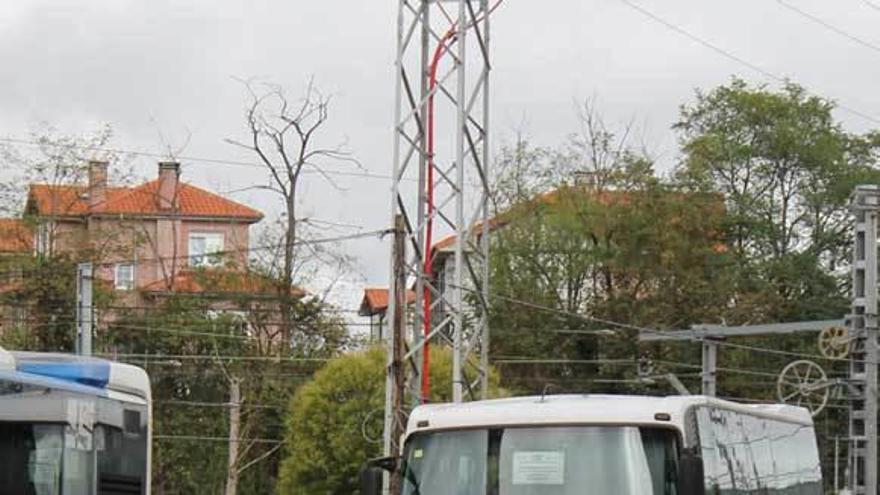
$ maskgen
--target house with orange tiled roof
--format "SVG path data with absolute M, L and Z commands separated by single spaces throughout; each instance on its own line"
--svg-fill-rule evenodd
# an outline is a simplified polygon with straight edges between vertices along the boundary
M 553 208 L 572 200 L 579 201 L 589 199 L 599 208 L 631 204 L 639 192 L 604 188 L 599 188 L 594 184 L 577 184 L 553 189 L 511 206 L 488 220 L 486 230 L 480 221 L 471 226 L 463 247 L 466 258 L 473 248 L 479 244 L 485 230 L 490 240 L 495 233 L 507 227 L 518 218 L 524 218 L 543 208 Z M 434 243 L 430 249 L 434 286 L 443 296 L 435 299 L 436 307 L 432 314 L 432 320 L 439 323 L 447 316 L 444 301 L 452 299 L 450 281 L 455 277 L 454 258 L 457 234 L 449 234 Z M 366 288 L 359 311 L 360 316 L 369 317 L 371 328 L 384 321 L 387 308 L 387 289 L 372 289 Z M 719 218 L 725 211 L 723 196 L 716 194 L 671 192 L 669 197 L 682 204 L 689 202 L 699 204 L 710 218 Z M 462 281 L 466 291 L 473 291 L 475 287 L 470 277 L 465 276 Z M 727 246 L 719 240 L 714 246 L 714 251 L 720 255 L 727 251 Z M 384 291 L 384 305 L 371 303 L 371 301 L 382 300 L 371 293 L 377 290 Z
M 389 304 L 389 292 L 388 288 L 383 288 L 373 287 L 364 289 L 364 294 L 358 311 L 358 315 L 369 319 L 370 340 L 374 341 L 381 340 L 385 337 L 388 326 L 386 319 L 386 315 Z M 406 294 L 407 304 L 410 305 L 415 301 L 416 295 L 414 291 L 408 290 Z
M 33 253 L 33 233 L 24 220 L 9 218 L 0 218 L 0 257 L 6 258 L 28 256 Z
M 156 179 L 132 186 L 113 186 L 108 183 L 107 162 L 94 161 L 89 164 L 87 184 L 30 184 L 24 215 L 33 226 L 32 249 L 38 257 L 66 253 L 95 262 L 95 277 L 119 293 L 173 293 L 178 287 L 192 289 L 192 272 L 201 269 L 246 272 L 251 227 L 264 216 L 257 210 L 180 180 L 180 164 L 175 162 L 159 162 Z

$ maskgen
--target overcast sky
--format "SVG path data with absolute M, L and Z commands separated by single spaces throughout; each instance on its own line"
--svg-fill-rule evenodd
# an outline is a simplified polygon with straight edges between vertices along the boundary
M 242 115 L 246 95 L 234 78 L 258 77 L 283 85 L 297 97 L 310 76 L 325 93 L 332 94 L 331 123 L 323 134 L 324 144 L 333 145 L 343 141 L 372 174 L 390 175 L 392 141 L 393 63 L 397 1 L 386 0 L 0 0 L 0 135 L 23 138 L 38 122 L 47 122 L 67 132 L 85 132 L 107 122 L 115 129 L 114 147 L 162 153 L 163 140 L 176 147 L 188 142 L 183 155 L 236 160 L 249 158 L 223 141 L 243 136 Z M 498 146 L 522 128 L 537 145 L 558 145 L 576 126 L 575 101 L 594 96 L 605 119 L 613 123 L 636 121 L 650 150 L 659 157 L 661 169 L 671 167 L 676 158 L 676 136 L 670 129 L 680 105 L 692 99 L 694 88 L 712 88 L 735 74 L 754 82 L 772 82 L 767 76 L 736 62 L 650 18 L 620 0 L 507 0 L 494 16 L 493 35 L 492 141 Z M 859 40 L 850 39 L 796 13 L 775 0 L 631 0 L 644 9 L 766 71 L 791 79 L 852 109 L 880 118 L 880 33 L 880 0 L 785 0 Z M 341 192 L 313 177 L 306 186 L 305 210 L 311 218 L 342 224 L 328 236 L 381 228 L 389 224 L 389 180 L 338 176 Z M 367 239 L 343 244 L 342 248 L 358 258 L 358 273 L 336 299 L 346 304 L 357 299 L 360 284 L 381 285 L 387 280 L 388 241 Z M 184 160 L 184 179 L 222 193 L 268 180 L 256 169 Z M 280 206 L 276 198 L 246 191 L 232 196 L 272 215 Z M 842 110 L 838 115 L 849 129 L 861 131 L 875 124 Z M 154 159 L 137 160 L 137 171 L 146 178 L 155 175 Z

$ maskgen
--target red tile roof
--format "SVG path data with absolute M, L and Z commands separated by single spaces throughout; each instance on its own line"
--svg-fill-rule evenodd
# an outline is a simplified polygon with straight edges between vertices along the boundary
M 370 316 L 387 310 L 389 303 L 389 288 L 365 288 L 364 295 L 359 312 L 360 316 Z M 406 296 L 407 304 L 413 303 L 416 298 L 415 292 L 411 290 L 407 290 Z
M 531 199 L 523 202 L 522 205 L 536 205 L 540 204 L 553 205 L 559 203 L 561 198 L 567 193 L 574 191 L 580 194 L 588 195 L 603 204 L 611 204 L 616 202 L 625 203 L 629 201 L 630 192 L 610 190 L 597 190 L 590 186 L 565 186 L 542 193 Z M 443 251 L 454 247 L 457 238 L 457 234 L 449 234 L 432 245 L 432 251 L 437 252 Z M 490 233 L 507 225 L 509 221 L 507 211 L 488 219 Z M 477 222 L 471 228 L 472 234 L 479 238 L 482 234 L 482 222 Z
M 29 253 L 33 252 L 33 234 L 29 227 L 22 221 L 18 219 L 0 219 L 0 253 L 8 254 Z
M 275 295 L 277 291 L 273 280 L 262 275 L 218 270 L 185 270 L 178 273 L 172 281 L 170 290 L 164 280 L 159 280 L 144 287 L 144 291 L 154 293 L 209 294 L 225 295 L 238 294 L 248 294 L 259 296 Z M 291 295 L 295 297 L 302 297 L 308 294 L 302 289 L 295 287 L 291 289 Z
M 41 184 L 30 185 L 29 200 L 38 214 L 62 216 L 81 216 L 89 213 L 102 214 L 145 216 L 156 215 L 165 215 L 169 213 L 159 208 L 158 195 L 159 180 L 154 180 L 135 187 L 107 187 L 106 192 L 106 201 L 90 210 L 85 186 L 60 186 Z M 251 222 L 259 221 L 263 216 L 259 211 L 189 184 L 179 183 L 177 197 L 180 209 L 174 214 L 191 217 L 211 217 L 236 219 Z
M 538 205 L 547 205 L 552 206 L 560 203 L 567 195 L 571 194 L 588 196 L 599 203 L 605 205 L 611 205 L 616 204 L 625 205 L 632 202 L 633 192 L 603 189 L 598 190 L 590 186 L 564 186 L 538 195 L 530 200 L 523 202 L 520 206 L 534 207 Z M 457 238 L 457 234 L 449 234 L 432 245 L 432 252 L 440 252 L 454 247 Z M 490 233 L 507 225 L 510 221 L 509 212 L 502 212 L 498 216 L 488 219 Z M 723 211 L 724 206 L 723 195 L 709 194 L 705 195 L 709 200 L 709 208 L 718 208 Z M 472 234 L 479 238 L 482 233 L 482 222 L 478 222 L 471 227 Z M 683 201 L 689 201 L 698 194 L 675 193 Z
M 457 236 L 456 234 L 449 234 L 432 245 L 432 252 L 440 251 L 454 247 Z M 505 226 L 508 222 L 507 220 L 496 217 L 488 220 L 489 228 L 489 233 L 493 232 L 499 228 Z M 472 226 L 472 234 L 479 238 L 482 234 L 482 222 L 478 222 Z

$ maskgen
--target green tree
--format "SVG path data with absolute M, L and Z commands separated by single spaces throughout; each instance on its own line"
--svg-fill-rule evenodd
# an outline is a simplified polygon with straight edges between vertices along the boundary
M 773 321 L 838 317 L 846 311 L 841 268 L 847 265 L 851 240 L 847 199 L 856 183 L 878 183 L 880 175 L 876 169 L 880 138 L 876 132 L 862 135 L 846 132 L 833 117 L 834 103 L 826 99 L 810 95 L 800 86 L 790 83 L 775 91 L 763 86 L 752 87 L 739 78 L 707 92 L 698 92 L 694 102 L 682 107 L 681 117 L 675 127 L 681 134 L 683 158 L 676 175 L 682 184 L 694 190 L 719 192 L 725 196 L 727 211 L 725 233 L 733 258 L 738 264 L 736 298 L 733 311 L 727 316 L 729 321 Z
M 306 384 L 299 389 L 290 403 L 287 424 L 286 444 L 287 454 L 281 465 L 278 492 L 285 495 L 348 494 L 357 492 L 358 474 L 365 460 L 381 455 L 381 428 L 384 394 L 386 354 L 382 348 L 373 348 L 368 350 L 345 355 L 330 361 Z M 436 401 L 448 401 L 451 391 L 451 351 L 436 345 L 432 350 L 431 374 L 432 378 L 432 399 Z M 494 393 L 499 394 L 497 373 L 490 374 Z
M 727 297 L 726 256 L 720 236 L 724 211 L 723 199 L 717 194 L 683 192 L 654 175 L 650 155 L 631 146 L 629 128 L 615 134 L 587 104 L 582 116 L 583 129 L 558 150 L 534 150 L 522 141 L 502 155 L 502 174 L 496 182 L 501 198 L 513 198 L 496 213 L 499 227 L 492 237 L 491 280 L 493 297 L 490 317 L 493 334 L 492 357 L 502 360 L 504 384 L 521 392 L 539 393 L 549 384 L 557 390 L 625 390 L 596 380 L 634 378 L 638 346 L 635 332 L 602 322 L 607 321 L 658 328 L 678 328 L 697 322 L 716 319 Z M 515 362 L 552 358 L 568 362 L 562 364 Z M 538 310 L 519 301 L 551 309 Z M 600 363 L 611 359 L 626 362 Z
M 293 303 L 295 321 L 313 336 L 322 335 L 323 339 L 306 349 L 294 349 L 280 345 L 279 318 L 271 283 L 267 292 L 242 293 L 222 292 L 231 288 L 227 283 L 234 277 L 242 285 L 243 274 L 196 273 L 200 283 L 212 287 L 212 297 L 206 294 L 170 294 L 154 308 L 117 309 L 99 334 L 99 346 L 102 351 L 144 367 L 150 375 L 154 394 L 154 432 L 157 438 L 154 448 L 153 473 L 154 492 L 158 494 L 221 494 L 230 480 L 228 465 L 231 443 L 224 440 L 230 435 L 230 398 L 233 380 L 238 383 L 241 397 L 240 431 L 237 441 L 235 476 L 240 493 L 271 493 L 275 491 L 286 407 L 297 386 L 309 378 L 323 359 L 335 355 L 340 348 L 344 327 L 326 305 L 312 298 L 301 295 Z
M 848 311 L 849 282 L 848 269 L 852 238 L 848 198 L 856 184 L 880 184 L 877 159 L 880 148 L 880 135 L 875 131 L 864 134 L 848 133 L 834 117 L 835 103 L 807 93 L 802 87 L 790 83 L 777 90 L 762 86 L 751 86 L 738 78 L 729 83 L 696 95 L 695 101 L 682 107 L 680 120 L 675 126 L 681 137 L 683 156 L 675 175 L 682 185 L 692 190 L 723 193 L 727 212 L 724 233 L 731 255 L 734 290 L 723 316 L 728 323 L 748 323 L 841 318 Z M 718 383 L 722 395 L 774 401 L 772 378 L 792 358 L 727 346 L 720 355 L 719 367 L 747 372 L 723 372 Z M 729 343 L 816 355 L 815 333 L 771 336 L 735 340 Z M 816 420 L 827 468 L 832 468 L 831 450 L 824 445 L 827 438 L 846 433 L 845 410 L 830 408 Z M 830 374 L 846 372 L 842 363 L 822 362 Z
M 73 352 L 75 348 L 76 330 L 76 261 L 68 255 L 60 254 L 50 258 L 36 257 L 18 261 L 15 265 L 6 268 L 12 276 L 7 279 L 0 294 L 0 304 L 7 312 L 8 322 L 15 324 L 12 330 L 3 332 L 1 343 L 11 349 L 51 352 Z M 96 284 L 94 291 L 94 305 L 99 308 L 109 305 L 113 298 L 111 293 L 101 284 Z

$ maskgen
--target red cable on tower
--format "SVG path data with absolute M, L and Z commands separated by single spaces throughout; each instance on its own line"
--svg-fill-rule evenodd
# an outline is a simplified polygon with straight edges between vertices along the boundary
M 449 50 L 456 40 L 457 28 L 453 26 L 444 35 L 439 42 L 432 59 L 429 74 L 429 85 L 427 119 L 427 182 L 426 187 L 427 219 L 426 224 L 424 274 L 427 279 L 433 279 L 433 224 L 434 202 L 434 170 L 435 166 L 434 157 L 434 99 L 437 82 L 437 73 L 441 57 Z M 430 346 L 429 337 L 431 332 L 432 296 L 430 287 L 425 286 L 423 301 L 424 327 L 423 360 L 421 374 L 421 402 L 426 404 L 430 399 Z M 485 14 L 466 27 L 466 29 L 481 21 L 499 7 L 503 0 L 498 0 Z

